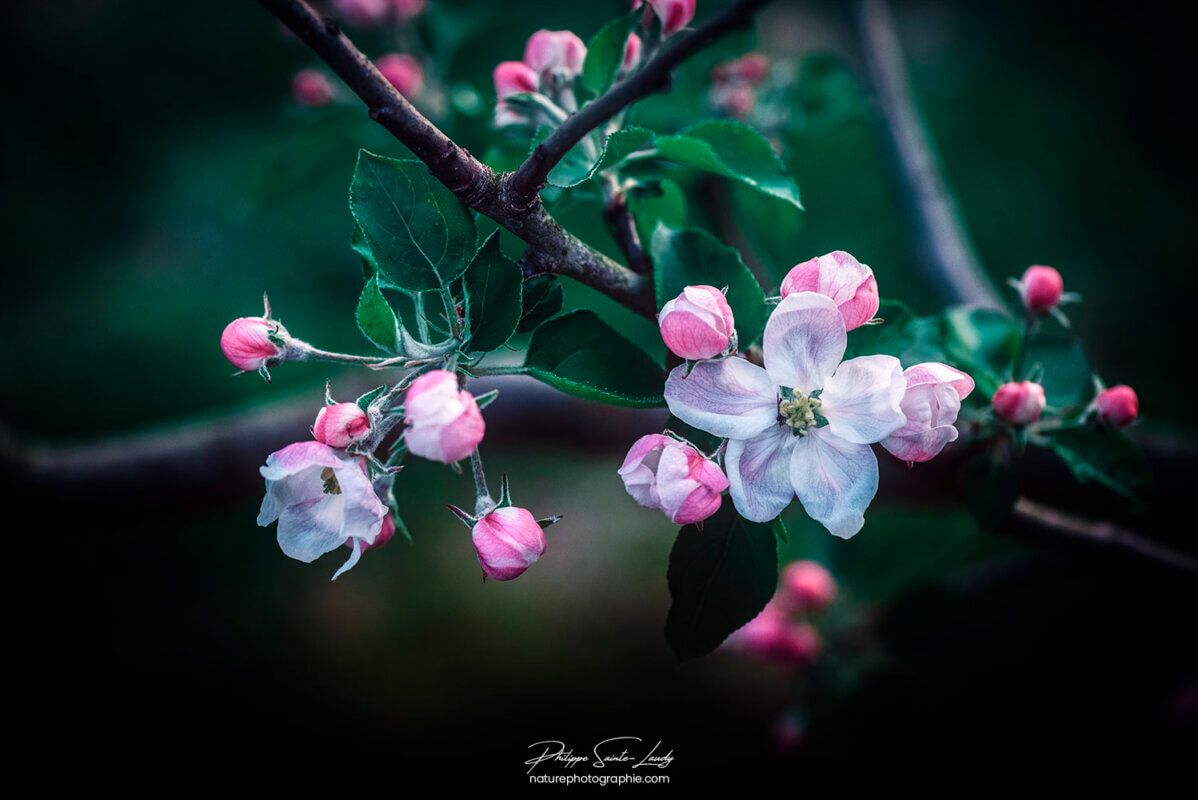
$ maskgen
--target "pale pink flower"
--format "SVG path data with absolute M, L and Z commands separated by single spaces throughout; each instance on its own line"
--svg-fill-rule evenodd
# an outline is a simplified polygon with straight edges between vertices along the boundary
M 869 444 L 883 440 L 907 421 L 899 406 L 907 386 L 898 359 L 884 355 L 858 357 L 841 363 L 847 344 L 845 320 L 834 301 L 821 293 L 801 292 L 785 297 L 769 317 L 763 337 L 764 369 L 740 358 L 699 361 L 688 375 L 684 364 L 669 374 L 664 393 L 670 412 L 692 426 L 729 439 L 724 460 L 731 495 L 738 512 L 747 519 L 762 522 L 773 520 L 797 495 L 807 513 L 838 537 L 849 538 L 864 526 L 863 514 L 878 489 L 878 464 Z
M 263 527 L 278 519 L 277 541 L 285 555 L 307 563 L 347 543 L 351 545 L 351 556 L 334 575 L 333 580 L 355 565 L 366 548 L 376 543 L 387 514 L 386 507 L 376 494 L 368 476 L 365 458 L 349 456 L 320 442 L 310 441 L 292 444 L 270 455 L 260 472 L 266 480 L 266 492 L 257 521 Z
M 816 613 L 828 606 L 836 596 L 837 588 L 835 580 L 825 567 L 815 561 L 801 560 L 790 563 L 783 572 L 780 597 L 784 606 L 805 613 Z
M 640 63 L 643 47 L 642 40 L 634 33 L 629 35 L 622 59 L 621 70 L 626 72 L 634 68 Z
M 319 107 L 327 105 L 334 99 L 334 90 L 332 84 L 321 71 L 309 68 L 301 70 L 295 74 L 292 80 L 291 87 L 293 98 L 298 104 L 309 107 Z
M 546 548 L 546 541 L 542 527 L 526 509 L 515 507 L 502 507 L 494 510 L 484 516 L 472 527 L 472 538 L 480 564 L 486 576 L 499 581 L 512 580 L 520 575 L 543 554 Z
M 234 366 L 243 371 L 254 371 L 266 366 L 274 366 L 275 360 L 284 354 L 284 347 L 272 340 L 287 336 L 284 328 L 276 321 L 259 317 L 247 317 L 236 319 L 229 323 L 222 333 L 220 345 L 223 353 Z
M 1057 270 L 1049 266 L 1034 265 L 1027 269 L 1018 283 L 1019 291 L 1025 308 L 1034 313 L 1043 313 L 1051 311 L 1061 302 L 1063 291 L 1063 279 Z
M 728 480 L 718 465 L 705 457 L 691 445 L 661 434 L 650 434 L 637 440 L 628 453 L 619 473 L 629 494 L 642 506 L 662 511 L 672 522 L 682 525 L 697 523 L 711 516 L 722 505 L 721 492 L 728 488 Z
M 1139 405 L 1136 393 L 1129 385 L 1118 385 L 1102 390 L 1094 401 L 1094 407 L 1097 411 L 1100 420 L 1109 427 L 1115 429 L 1122 429 L 1131 425 L 1138 416 Z
M 669 36 L 686 27 L 694 18 L 696 11 L 696 0 L 647 0 L 649 4 L 661 22 L 663 36 Z M 643 0 L 633 0 L 632 9 L 641 7 Z
M 826 255 L 811 259 L 792 268 L 782 282 L 780 293 L 783 298 L 797 292 L 816 292 L 832 298 L 842 313 L 847 330 L 852 330 L 871 320 L 879 309 L 879 294 L 877 284 L 871 269 L 846 252 L 835 251 Z
M 892 454 L 908 463 L 928 461 L 937 455 L 945 445 L 957 439 L 959 433 L 954 425 L 960 410 L 962 402 L 974 388 L 974 380 L 965 373 L 940 363 L 930 362 L 912 366 L 905 370 L 906 390 L 900 407 L 906 418 L 905 425 L 881 441 L 882 446 Z
M 423 86 L 424 77 L 423 68 L 419 61 L 410 55 L 406 54 L 393 53 L 385 55 L 377 60 L 376 67 L 386 80 L 390 83 L 402 94 L 406 96 L 411 96 L 419 94 Z
M 333 9 L 335 14 L 346 23 L 352 26 L 365 28 L 372 27 L 379 24 L 386 18 L 389 11 L 389 0 L 333 0 Z
M 586 47 L 580 38 L 570 31 L 551 31 L 542 29 L 533 34 L 526 43 L 523 61 L 544 79 L 555 75 L 564 80 L 569 81 L 580 75 L 586 55 Z
M 484 436 L 485 424 L 475 399 L 468 391 L 459 390 L 456 374 L 445 370 L 433 370 L 417 378 L 407 390 L 404 404 L 406 429 L 404 437 L 408 450 L 418 456 L 445 463 L 451 463 L 469 457 Z
M 998 418 L 1015 425 L 1028 425 L 1039 419 L 1046 405 L 1046 397 L 1042 385 L 1029 381 L 1017 382 L 1009 382 L 999 386 L 992 399 L 992 407 Z
M 685 287 L 682 293 L 665 304 L 657 316 L 663 340 L 672 353 L 684 359 L 695 360 L 715 357 L 727 351 L 735 331 L 733 313 L 722 291 L 712 286 L 700 285 Z
M 497 97 L 501 100 L 515 94 L 537 92 L 539 87 L 539 81 L 537 73 L 525 63 L 517 61 L 507 61 L 497 65 L 493 72 L 493 79 Z
M 368 435 L 370 431 L 370 424 L 366 413 L 353 401 L 324 406 L 318 413 L 312 430 L 315 440 L 336 448 L 345 448 Z
M 739 58 L 719 64 L 712 71 L 712 79 L 719 83 L 735 82 L 739 81 L 752 85 L 757 85 L 764 81 L 768 74 L 769 68 L 768 58 L 763 53 L 749 53 Z

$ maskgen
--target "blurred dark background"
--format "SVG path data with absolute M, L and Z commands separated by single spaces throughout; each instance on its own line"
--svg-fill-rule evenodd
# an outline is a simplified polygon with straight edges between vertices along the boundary
M 254 2 L 9 2 L 4 8 L 3 241 L 8 245 L 0 311 L 0 433 L 8 450 L 60 448 L 148 430 L 233 428 L 248 411 L 273 428 L 234 453 L 199 453 L 195 469 L 147 476 L 115 458 L 89 474 L 6 480 L 18 599 L 11 605 L 19 735 L 31 754 L 112 767 L 117 756 L 214 769 L 237 762 L 279 776 L 380 766 L 405 779 L 520 786 L 529 742 L 564 738 L 581 750 L 609 735 L 660 739 L 675 751 L 673 785 L 919 784 L 959 775 L 963 786 L 1022 776 L 1045 764 L 1077 783 L 1179 772 L 1193 760 L 1198 709 L 1196 581 L 1115 557 L 1031 548 L 983 533 L 956 504 L 885 495 L 871 509 L 864 532 L 845 543 L 792 511 L 784 558 L 819 558 L 841 581 L 841 600 L 825 622 L 826 658 L 800 682 L 727 653 L 676 665 L 663 639 L 672 526 L 627 498 L 615 473 L 627 444 L 664 418 L 567 403 L 548 435 L 528 414 L 488 417 L 487 466 L 510 474 L 519 504 L 567 518 L 550 532 L 548 554 L 516 583 L 482 585 L 467 534 L 441 506 L 469 502 L 469 482 L 430 462 L 412 463 L 397 490 L 414 543 L 393 542 L 333 584 L 334 555 L 308 566 L 287 559 L 254 519 L 262 491 L 253 466 L 278 446 L 306 436 L 307 418 L 274 414 L 279 404 L 319 406 L 326 377 L 353 387 L 358 379 L 309 363 L 276 369 L 274 385 L 231 373 L 216 344 L 227 320 L 257 313 L 263 289 L 292 333 L 329 349 L 368 352 L 351 316 L 361 283 L 345 196 L 357 148 L 403 153 L 353 102 L 307 111 L 290 101 L 290 75 L 317 62 Z M 1138 389 L 1148 435 L 1192 451 L 1189 299 L 1195 294 L 1193 130 L 1184 109 L 1193 92 L 1188 27 L 1167 7 L 1074 11 L 1041 3 L 894 3 L 913 83 L 983 262 L 998 282 L 1034 263 L 1055 265 L 1086 302 L 1070 311 L 1098 373 Z M 793 66 L 806 92 L 776 136 L 808 207 L 800 217 L 733 191 L 730 211 L 690 193 L 689 223 L 735 230 L 755 247 L 746 257 L 775 283 L 794 262 L 842 248 L 874 267 L 883 291 L 929 313 L 939 302 L 919 263 L 868 101 L 860 92 L 849 9 L 838 3 L 778 2 L 767 11 L 756 41 L 737 36 L 680 73 L 674 96 L 647 101 L 637 119 L 663 130 L 692 121 L 712 62 L 755 47 Z M 572 28 L 586 39 L 625 4 L 505 3 L 433 0 L 404 49 L 423 43 L 428 87 L 416 103 L 479 156 L 502 142 L 487 126 L 493 64 L 521 56 L 524 40 L 537 27 Z M 1194 550 L 1184 496 L 1193 473 L 1159 472 L 1152 510 L 1137 523 Z M 579 287 L 567 287 L 568 302 L 593 304 L 656 353 L 652 327 Z M 587 198 L 563 202 L 558 215 L 596 245 L 615 252 Z M 778 716 L 795 707 L 804 715 L 803 746 L 783 754 L 770 740 Z M 1099 489 L 1030 488 L 1091 511 L 1117 505 Z M 354 34 L 372 56 L 396 48 L 382 31 Z M 543 397 L 503 384 L 511 403 Z

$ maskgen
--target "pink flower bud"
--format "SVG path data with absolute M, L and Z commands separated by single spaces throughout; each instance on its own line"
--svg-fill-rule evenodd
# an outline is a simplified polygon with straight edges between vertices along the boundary
M 317 69 L 304 69 L 295 74 L 291 84 L 292 96 L 296 103 L 308 107 L 320 107 L 329 104 L 334 99 L 334 89 L 327 77 Z
M 515 94 L 537 92 L 539 88 L 539 81 L 537 73 L 525 63 L 517 61 L 507 61 L 497 65 L 493 72 L 493 77 L 497 98 L 502 99 Z
M 1036 266 L 1028 267 L 1019 283 L 1021 295 L 1025 308 L 1034 313 L 1042 313 L 1050 311 L 1060 302 L 1063 292 L 1063 280 L 1059 272 L 1050 266 Z
M 419 61 L 410 55 L 392 53 L 382 57 L 376 62 L 376 66 L 385 79 L 390 83 L 403 95 L 410 96 L 418 94 L 422 90 L 424 80 L 423 69 Z
M 904 372 L 906 388 L 900 408 L 907 420 L 903 426 L 881 441 L 883 447 L 897 457 L 909 463 L 928 461 L 937 455 L 948 443 L 956 440 L 958 432 L 954 425 L 960 410 L 962 400 L 972 392 L 975 384 L 970 376 L 946 365 L 934 362 L 929 362 L 908 367 Z
M 392 513 L 387 513 L 383 519 L 381 528 L 373 543 L 368 546 L 367 549 L 376 549 L 380 548 L 390 541 L 394 534 L 396 529 L 395 522 Z
M 1047 402 L 1043 387 L 1030 381 L 1024 381 L 1019 383 L 1009 382 L 1000 386 L 992 398 L 992 406 L 995 413 L 1000 419 L 1015 425 L 1027 425 L 1039 419 Z
M 313 428 L 313 435 L 316 440 L 335 448 L 344 448 L 366 436 L 370 429 L 366 413 L 353 401 L 323 407 L 318 413 Z
M 498 581 L 512 580 L 520 575 L 543 554 L 546 548 L 546 540 L 542 529 L 527 509 L 515 507 L 504 507 L 496 509 L 483 517 L 473 526 L 472 537 L 480 565 L 487 576 Z
M 852 330 L 871 320 L 877 313 L 880 303 L 877 283 L 870 269 L 845 251 L 836 251 L 799 264 L 792 268 L 782 282 L 780 293 L 783 298 L 798 292 L 814 292 L 828 296 L 836 303 L 844 319 L 847 330 Z
M 621 66 L 621 70 L 626 72 L 632 69 L 638 65 L 641 59 L 643 46 L 641 38 L 634 33 L 629 36 L 626 43 Z
M 720 83 L 729 82 L 743 82 L 752 85 L 757 85 L 764 81 L 768 74 L 769 68 L 768 58 L 763 53 L 750 53 L 737 59 L 717 65 L 712 72 L 713 80 Z
M 813 662 L 822 648 L 822 641 L 817 631 L 809 624 L 792 622 L 782 607 L 772 600 L 759 615 L 733 634 L 729 639 L 730 646 L 758 659 L 775 662 L 785 666 L 800 668 Z
M 533 34 L 526 43 L 523 61 L 543 78 L 556 74 L 568 81 L 573 79 L 581 72 L 586 54 L 586 47 L 580 38 L 570 31 L 551 31 L 542 29 Z
M 683 525 L 697 523 L 711 516 L 722 505 L 721 493 L 730 486 L 728 479 L 716 463 L 707 459 L 691 445 L 660 434 L 650 434 L 634 442 L 619 472 L 629 494 L 642 506 L 662 511 L 672 522 Z
M 426 4 L 426 0 L 390 0 L 392 7 L 397 18 L 403 21 L 413 19 L 424 11 Z
M 516 125 L 528 125 L 530 122 L 529 118 L 508 103 L 500 100 L 495 107 L 492 124 L 494 128 L 501 129 Z
M 663 35 L 668 36 L 686 27 L 694 18 L 696 11 L 696 0 L 648 0 L 649 4 L 661 22 Z M 641 0 L 633 0 L 632 9 L 642 6 Z
M 824 609 L 835 598 L 837 590 L 836 582 L 826 568 L 814 561 L 803 560 L 791 563 L 785 570 L 782 577 L 781 598 L 785 606 L 804 613 L 815 613 Z
M 418 456 L 445 463 L 451 463 L 469 457 L 484 436 L 485 424 L 474 397 L 467 391 L 459 390 L 456 374 L 445 370 L 433 370 L 417 378 L 407 390 L 405 401 L 405 425 L 404 438 L 409 451 Z
M 722 291 L 712 286 L 700 285 L 685 287 L 682 293 L 664 305 L 658 316 L 663 341 L 673 353 L 684 359 L 696 360 L 715 357 L 725 352 L 728 348 L 735 330 L 733 314 Z
M 333 0 L 333 8 L 335 15 L 351 26 L 366 28 L 375 26 L 384 21 L 389 11 L 389 0 Z
M 1122 429 L 1131 425 L 1136 419 L 1138 415 L 1138 398 L 1134 390 L 1126 385 L 1118 385 L 1103 390 L 1094 401 L 1094 405 L 1102 422 L 1113 429 Z
M 228 360 L 239 369 L 245 371 L 253 371 L 258 370 L 283 354 L 283 348 L 271 340 L 271 336 L 278 337 L 286 336 L 286 332 L 278 322 L 258 317 L 246 317 L 233 320 L 225 328 L 221 337 L 221 349 Z

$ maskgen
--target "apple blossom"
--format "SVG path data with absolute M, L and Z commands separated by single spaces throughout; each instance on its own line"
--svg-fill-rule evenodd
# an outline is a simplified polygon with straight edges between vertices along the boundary
M 406 96 L 419 94 L 423 86 L 424 77 L 423 68 L 418 60 L 407 54 L 392 53 L 385 55 L 377 60 L 376 66 L 385 79 L 390 83 L 402 94 Z
M 851 331 L 871 320 L 879 309 L 879 294 L 877 284 L 871 269 L 845 251 L 835 251 L 826 255 L 811 259 L 792 268 L 782 282 L 780 293 L 783 298 L 797 292 L 816 292 L 832 298 L 843 315 L 846 329 Z
M 333 9 L 336 15 L 352 26 L 365 28 L 374 26 L 382 22 L 386 17 L 389 11 L 389 0 L 333 0 Z
M 696 0 L 646 0 L 656 15 L 661 22 L 663 36 L 669 36 L 686 27 L 694 18 L 696 11 Z M 632 9 L 642 7 L 642 0 L 633 0 Z
M 836 596 L 837 588 L 834 578 L 821 564 L 808 560 L 801 560 L 790 563 L 783 572 L 780 599 L 784 606 L 805 613 L 819 612 L 829 605 Z
M 964 373 L 941 363 L 929 362 L 908 367 L 904 372 L 906 390 L 900 407 L 906 418 L 905 425 L 881 441 L 882 446 L 892 454 L 908 463 L 928 461 L 937 455 L 946 444 L 957 439 L 958 432 L 954 425 L 960 410 L 961 403 L 974 388 L 974 380 Z
M 699 285 L 685 287 L 682 293 L 665 304 L 657 317 L 663 340 L 672 353 L 684 359 L 695 360 L 710 358 L 723 354 L 734 344 L 735 331 L 733 313 L 722 291 L 712 286 Z
M 571 81 L 581 73 L 587 50 L 585 45 L 580 38 L 570 31 L 551 31 L 543 29 L 533 34 L 526 43 L 523 62 L 537 72 L 542 79 L 548 79 L 554 76 L 566 81 Z
M 692 445 L 661 434 L 651 434 L 638 439 L 628 453 L 619 473 L 629 494 L 642 506 L 662 511 L 674 523 L 683 525 L 697 523 L 711 516 L 721 505 L 721 492 L 728 488 L 728 480 L 718 465 L 704 456 Z
M 468 457 L 483 438 L 485 425 L 475 398 L 468 392 L 459 389 L 457 376 L 448 370 L 433 370 L 417 378 L 408 389 L 405 400 L 405 430 L 404 437 L 408 450 L 416 455 L 444 463 L 452 463 Z
M 366 548 L 377 543 L 388 509 L 377 496 L 368 476 L 365 458 L 349 456 L 316 440 L 292 444 L 270 455 L 260 472 L 266 480 L 266 493 L 256 522 L 263 527 L 278 519 L 277 541 L 286 555 L 307 563 L 347 543 L 351 545 L 351 556 L 333 576 L 334 580 L 357 563 Z
M 324 406 L 319 412 L 312 429 L 315 440 L 336 448 L 344 448 L 368 435 L 370 431 L 370 425 L 366 413 L 353 401 Z
M 803 291 L 784 298 L 769 317 L 763 337 L 764 369 L 740 358 L 699 361 L 688 376 L 685 365 L 675 368 L 667 379 L 664 395 L 671 412 L 688 424 L 729 440 L 724 464 L 736 510 L 747 519 L 762 522 L 773 520 L 797 495 L 807 513 L 835 535 L 848 539 L 864 526 L 863 514 L 878 489 L 878 465 L 870 445 L 887 437 L 906 423 L 900 405 L 906 386 L 899 360 L 887 355 L 862 356 L 841 363 L 847 344 L 845 320 L 835 302 L 826 295 Z
M 546 544 L 543 529 L 528 510 L 518 507 L 509 506 L 494 509 L 477 521 L 472 530 L 472 538 L 480 565 L 487 576 L 498 581 L 512 580 L 520 575 L 545 552 Z
M 1015 425 L 1028 425 L 1039 419 L 1046 405 L 1045 393 L 1042 385 L 1029 381 L 1005 383 L 998 388 L 992 398 L 992 407 L 998 418 Z
M 309 68 L 298 71 L 292 79 L 291 88 L 293 98 L 298 104 L 309 107 L 319 107 L 327 105 L 334 99 L 334 89 L 327 77 L 319 70 Z
M 638 65 L 641 59 L 643 47 L 642 40 L 635 33 L 631 33 L 626 42 L 621 65 L 621 70 L 625 72 L 629 71 Z
M 1034 313 L 1044 313 L 1052 311 L 1060 303 L 1063 293 L 1063 280 L 1058 270 L 1047 266 L 1035 265 L 1028 268 L 1017 285 L 1025 308 Z
M 1094 400 L 1093 406 L 1097 411 L 1099 420 L 1104 424 L 1114 429 L 1122 429 L 1131 425 L 1137 419 L 1139 407 L 1138 398 L 1135 392 L 1129 385 L 1118 385 L 1102 390 Z
M 225 356 L 234 366 L 243 371 L 255 371 L 274 364 L 285 355 L 285 346 L 279 343 L 287 336 L 286 330 L 276 321 L 263 317 L 244 317 L 233 320 L 225 327 L 221 337 L 221 349 Z
M 517 61 L 507 61 L 497 65 L 493 72 L 493 79 L 497 97 L 501 100 L 512 95 L 538 91 L 539 81 L 537 73 L 525 63 Z

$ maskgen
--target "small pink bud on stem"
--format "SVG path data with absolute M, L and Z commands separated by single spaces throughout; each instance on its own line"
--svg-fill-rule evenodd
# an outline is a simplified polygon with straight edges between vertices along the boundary
M 326 406 L 319 411 L 313 427 L 313 435 L 316 440 L 335 448 L 345 448 L 367 436 L 370 431 L 370 424 L 366 413 L 355 402 L 345 402 Z
M 546 541 L 542 527 L 527 509 L 510 506 L 495 509 L 478 520 L 472 531 L 472 540 L 477 552 L 479 562 L 486 576 L 498 581 L 512 580 L 525 572 L 546 550 Z
M 1137 420 L 1139 408 L 1138 398 L 1135 392 L 1129 385 L 1118 385 L 1102 390 L 1094 400 L 1093 407 L 1097 412 L 1098 418 L 1103 424 L 1113 429 L 1118 430 L 1128 427 Z
M 408 389 L 404 404 L 406 428 L 404 438 L 409 451 L 416 455 L 443 463 L 453 463 L 470 456 L 484 436 L 485 424 L 475 399 L 468 391 L 458 389 L 457 375 L 446 370 L 433 370 L 417 378 Z
M 837 588 L 835 580 L 825 567 L 815 561 L 801 560 L 789 564 L 782 575 L 781 600 L 785 606 L 803 613 L 817 613 L 827 607 L 836 598 Z
M 711 286 L 700 285 L 685 287 L 682 293 L 665 304 L 657 316 L 663 340 L 672 353 L 684 359 L 698 360 L 716 357 L 728 351 L 736 334 L 733 313 L 722 290 Z
M 998 388 L 992 399 L 992 407 L 996 415 L 1004 421 L 1013 425 L 1023 426 L 1038 421 L 1046 405 L 1045 393 L 1042 385 L 1029 381 L 1005 383 Z
M 386 80 L 390 83 L 402 94 L 406 97 L 418 95 L 423 87 L 424 79 L 424 71 L 419 61 L 407 54 L 392 53 L 385 55 L 377 60 L 376 67 Z
M 334 90 L 330 81 L 321 71 L 309 68 L 299 71 L 292 79 L 291 88 L 293 99 L 300 105 L 308 107 L 322 107 L 332 102 L 334 98 Z

